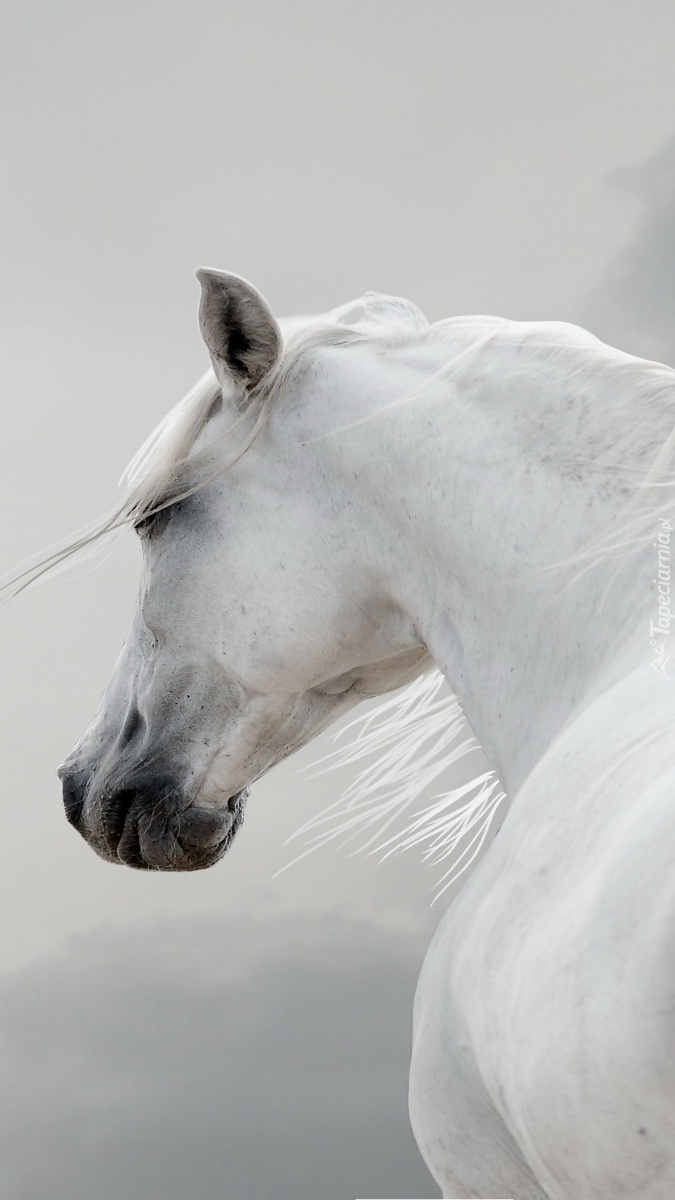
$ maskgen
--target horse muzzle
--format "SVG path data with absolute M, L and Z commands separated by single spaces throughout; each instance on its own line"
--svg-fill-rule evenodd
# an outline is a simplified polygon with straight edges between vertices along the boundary
M 101 858 L 143 870 L 188 871 L 204 869 L 214 864 L 226 853 L 243 821 L 248 788 L 238 792 L 218 807 L 205 807 L 186 801 L 182 790 L 170 779 L 157 775 L 114 789 L 98 783 L 96 775 L 66 764 L 58 772 L 63 784 L 63 800 L 67 819 Z

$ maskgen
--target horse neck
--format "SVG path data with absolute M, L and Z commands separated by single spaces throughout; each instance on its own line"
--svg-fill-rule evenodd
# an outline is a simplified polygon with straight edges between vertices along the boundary
M 461 701 L 469 723 L 508 792 L 512 795 L 566 722 L 630 646 L 625 671 L 650 656 L 648 612 L 656 608 L 653 584 L 655 551 L 649 546 L 624 564 L 599 562 L 579 576 L 579 563 L 565 572 L 546 569 L 564 560 L 612 520 L 626 500 L 619 486 L 608 486 L 607 474 L 594 473 L 582 431 L 584 410 L 594 400 L 584 379 L 570 389 L 562 370 L 559 388 L 554 373 L 540 370 L 533 354 L 527 371 L 499 370 L 488 336 L 454 348 L 460 367 L 426 393 L 398 406 L 390 401 L 420 383 L 447 355 L 447 348 L 420 346 L 389 353 L 384 371 L 382 356 L 361 347 L 353 357 L 362 394 L 369 394 L 369 418 L 336 438 L 342 462 L 352 473 L 373 521 L 372 535 L 379 548 L 387 544 L 386 583 Z M 333 388 L 335 409 L 346 414 L 357 386 L 347 370 Z M 622 413 L 621 399 L 592 413 L 592 424 L 630 420 L 630 397 Z M 578 464 L 585 454 L 589 460 L 585 474 Z M 644 625 L 644 639 L 634 633 Z

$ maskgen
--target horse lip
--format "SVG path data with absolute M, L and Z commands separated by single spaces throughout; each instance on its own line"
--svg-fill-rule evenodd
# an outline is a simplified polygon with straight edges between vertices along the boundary
M 111 827 L 102 815 L 101 821 L 104 840 L 114 860 L 119 858 L 118 850 L 123 838 L 129 831 L 127 827 L 133 815 L 134 804 L 139 794 L 134 790 L 130 789 L 124 793 L 124 803 L 117 802 L 115 813 L 115 822 Z
M 128 808 L 124 821 L 122 832 L 113 851 L 115 859 L 124 865 L 144 870 L 151 869 L 151 865 L 146 860 L 141 849 L 138 819 L 139 813 L 135 810 L 133 800 Z

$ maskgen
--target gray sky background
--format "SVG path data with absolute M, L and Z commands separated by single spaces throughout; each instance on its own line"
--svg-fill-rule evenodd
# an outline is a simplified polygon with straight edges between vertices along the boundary
M 675 8 L 669 0 L 554 2 L 550 0 L 350 0 L 337 6 L 303 2 L 273 3 L 29 0 L 4 7 L 0 83 L 3 92 L 2 287 L 3 566 L 7 568 L 107 509 L 116 498 L 115 481 L 144 436 L 208 365 L 196 324 L 197 264 L 229 268 L 255 281 L 279 315 L 322 310 L 372 289 L 408 296 L 431 318 L 485 311 L 525 319 L 572 318 L 625 349 L 675 363 L 675 126 L 672 66 Z M 232 855 L 211 871 L 184 876 L 145 875 L 100 863 L 64 822 L 55 768 L 88 724 L 126 631 L 137 583 L 139 552 L 130 536 L 97 571 L 60 577 L 2 609 L 3 868 L 0 881 L 0 1027 L 3 1196 L 25 1200 L 135 1199 L 304 1200 L 439 1194 L 416 1154 L 405 1112 L 412 995 L 421 958 L 443 906 L 428 910 L 435 873 L 410 855 L 383 864 L 323 852 L 271 881 L 288 856 L 281 843 L 319 804 L 335 799 L 347 778 L 299 779 L 296 769 L 319 755 L 325 739 L 258 783 Z

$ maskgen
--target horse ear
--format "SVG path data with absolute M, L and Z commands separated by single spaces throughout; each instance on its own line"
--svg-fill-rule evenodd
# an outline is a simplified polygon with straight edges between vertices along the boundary
M 199 318 L 202 337 L 210 353 L 216 373 L 221 382 L 229 381 L 247 388 L 254 388 L 277 362 L 282 350 L 282 335 L 278 324 L 264 299 L 256 289 L 244 279 L 233 274 L 211 269 L 200 268 L 195 272 L 202 288 Z

